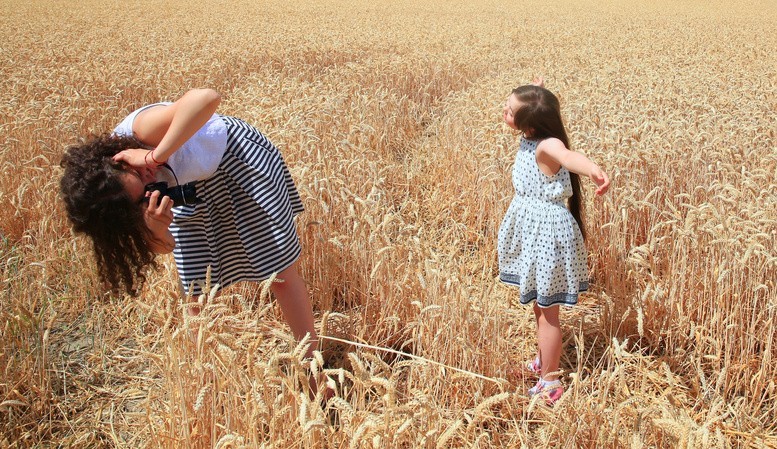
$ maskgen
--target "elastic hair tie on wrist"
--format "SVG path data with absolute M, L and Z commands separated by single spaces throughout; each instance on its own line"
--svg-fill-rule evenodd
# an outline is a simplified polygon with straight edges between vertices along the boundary
M 153 152 L 152 151 L 148 151 L 144 157 L 144 161 L 147 167 L 151 165 L 148 162 L 148 155 Z M 153 159 L 153 154 L 152 156 L 152 161 Z
M 161 166 L 163 163 L 156 160 L 153 154 L 154 149 L 149 152 L 150 153 L 152 161 L 158 166 Z

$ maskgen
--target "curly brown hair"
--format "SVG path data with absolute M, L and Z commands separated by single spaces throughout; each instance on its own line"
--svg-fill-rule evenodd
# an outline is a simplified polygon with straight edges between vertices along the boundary
M 155 254 L 150 248 L 146 239 L 148 232 L 141 207 L 130 198 L 121 180 L 129 168 L 123 163 L 114 161 L 113 156 L 127 148 L 146 148 L 144 144 L 134 137 L 122 136 L 107 133 L 89 138 L 67 148 L 60 164 L 64 169 L 64 174 L 60 182 L 60 188 L 66 211 L 76 233 L 86 234 L 91 239 L 100 277 L 115 291 L 122 290 L 135 296 L 146 280 L 145 271 L 147 267 L 156 267 Z

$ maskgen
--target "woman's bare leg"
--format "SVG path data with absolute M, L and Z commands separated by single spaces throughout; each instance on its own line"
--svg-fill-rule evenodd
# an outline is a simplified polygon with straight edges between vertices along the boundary
M 277 278 L 284 282 L 273 282 L 270 288 L 280 305 L 284 318 L 289 325 L 293 334 L 298 341 L 304 338 L 306 334 L 310 334 L 310 345 L 306 354 L 307 357 L 312 357 L 314 350 L 318 349 L 318 337 L 315 329 L 312 308 L 306 284 L 298 271 L 298 261 L 278 274 Z
M 296 262 L 291 266 L 279 273 L 276 277 L 284 281 L 271 284 L 271 289 L 279 304 L 285 319 L 289 325 L 295 337 L 298 341 L 310 334 L 309 346 L 305 357 L 312 357 L 319 344 L 318 336 L 315 329 L 311 303 L 306 285 L 298 271 L 298 263 Z M 311 398 L 315 396 L 321 379 L 316 379 L 310 375 Z M 334 391 L 326 388 L 323 397 L 327 399 L 334 395 Z

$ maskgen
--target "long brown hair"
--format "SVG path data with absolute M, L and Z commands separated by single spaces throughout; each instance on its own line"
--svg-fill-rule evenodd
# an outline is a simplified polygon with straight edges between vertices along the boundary
M 130 198 L 121 179 L 127 172 L 126 165 L 113 161 L 113 155 L 127 148 L 144 148 L 143 144 L 135 138 L 104 134 L 89 139 L 67 148 L 60 165 L 65 169 L 60 184 L 61 196 L 65 204 L 65 209 L 75 232 L 85 234 L 91 239 L 100 277 L 116 292 L 121 289 L 134 295 L 146 280 L 145 269 L 150 266 L 155 266 L 155 255 L 145 239 L 148 233 L 140 206 Z
M 532 85 L 525 85 L 517 88 L 512 91 L 521 104 L 514 116 L 514 125 L 528 137 L 539 140 L 551 137 L 558 138 L 568 149 L 572 149 L 561 117 L 559 100 L 553 93 L 543 87 Z M 586 234 L 583 221 L 582 210 L 582 194 L 578 175 L 570 171 L 570 179 L 573 193 L 568 202 L 568 208 L 575 219 L 584 238 Z

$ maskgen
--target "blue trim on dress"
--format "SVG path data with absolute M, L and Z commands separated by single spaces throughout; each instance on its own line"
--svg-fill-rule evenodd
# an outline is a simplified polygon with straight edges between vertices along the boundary
M 534 301 L 536 301 L 538 307 L 542 308 L 546 308 L 558 305 L 575 306 L 578 301 L 579 292 L 583 292 L 588 290 L 588 281 L 581 281 L 578 288 L 578 293 L 571 293 L 562 292 L 548 296 L 538 295 L 537 289 L 525 294 L 520 293 L 520 304 L 527 305 Z M 500 273 L 500 281 L 506 284 L 512 285 L 520 288 L 520 276 L 514 274 Z

